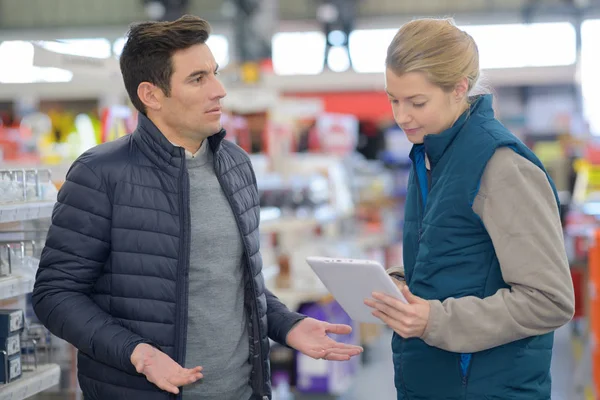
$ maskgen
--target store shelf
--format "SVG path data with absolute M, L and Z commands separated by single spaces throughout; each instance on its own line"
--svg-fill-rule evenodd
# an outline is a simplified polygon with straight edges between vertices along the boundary
M 314 75 L 286 75 L 266 74 L 263 78 L 265 90 L 276 90 L 284 92 L 310 92 L 317 88 L 322 91 L 384 91 L 384 81 L 380 72 L 372 73 L 360 73 L 351 70 L 344 72 L 335 72 L 327 71 Z M 495 87 L 540 86 L 562 84 L 576 84 L 577 64 L 562 66 L 536 67 L 485 69 L 486 82 Z
M 0 205 L 0 223 L 6 223 L 30 220 L 42 218 L 47 218 L 51 217 L 55 202 L 51 201 L 43 201 L 39 202 L 34 202 L 20 203 Z
M 296 310 L 302 303 L 319 301 L 330 295 L 329 291 L 324 286 L 320 286 L 311 288 L 277 288 L 274 283 L 274 281 L 267 283 L 267 288 L 284 304 L 291 310 Z
M 0 385 L 0 400 L 19 400 L 26 399 L 32 396 L 59 384 L 60 376 L 60 367 L 55 364 L 48 364 L 46 365 L 40 365 L 35 371 L 29 372 L 24 372 L 22 377 L 15 381 L 6 385 Z
M 375 248 L 381 248 L 389 246 L 393 244 L 395 240 L 388 235 L 384 233 L 367 233 L 355 237 L 341 238 L 331 241 L 330 246 L 347 245 L 351 247 L 363 250 L 367 250 Z
M 28 279 L 18 276 L 10 276 L 6 277 L 0 277 L 0 300 L 3 300 L 27 294 L 32 292 L 34 283 L 32 279 Z
M 272 209 L 267 209 L 261 210 L 261 218 L 260 231 L 262 234 L 275 232 L 304 230 L 314 228 L 320 225 L 330 223 L 342 218 L 349 216 L 345 214 L 337 212 L 334 208 L 326 206 L 318 209 L 313 213 L 306 216 L 283 216 Z

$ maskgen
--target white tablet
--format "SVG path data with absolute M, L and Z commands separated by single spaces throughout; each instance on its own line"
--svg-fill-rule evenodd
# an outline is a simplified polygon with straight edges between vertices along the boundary
M 372 299 L 372 292 L 381 292 L 397 298 L 406 303 L 406 300 L 396 285 L 381 264 L 375 261 L 318 257 L 308 257 L 307 262 L 315 272 L 328 290 L 345 311 L 354 321 L 367 323 L 384 324 L 381 320 L 372 315 L 374 309 L 364 304 L 364 299 Z

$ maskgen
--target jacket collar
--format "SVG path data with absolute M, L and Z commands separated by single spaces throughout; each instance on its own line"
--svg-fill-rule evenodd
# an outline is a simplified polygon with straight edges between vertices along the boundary
M 148 117 L 139 112 L 137 129 L 133 134 L 135 139 L 146 148 L 150 150 L 147 154 L 153 161 L 159 164 L 164 163 L 180 168 L 185 157 L 185 153 L 184 149 L 173 145 L 162 133 Z M 208 139 L 211 149 L 215 154 L 220 150 L 221 144 L 226 135 L 225 129 L 221 129 L 219 132 L 209 137 Z
M 488 119 L 494 117 L 492 106 L 492 95 L 483 95 L 475 98 L 467 111 L 465 111 L 451 127 L 437 134 L 425 135 L 423 144 L 416 145 L 411 149 L 410 157 L 413 162 L 417 152 L 423 147 L 432 169 L 437 164 L 456 137 L 467 124 L 468 120 L 476 115 Z

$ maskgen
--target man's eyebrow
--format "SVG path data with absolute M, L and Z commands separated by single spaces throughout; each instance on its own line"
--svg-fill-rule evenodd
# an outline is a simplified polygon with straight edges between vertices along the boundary
M 193 72 L 187 77 L 188 79 L 197 77 L 200 76 L 207 75 L 212 71 L 206 70 L 198 70 Z M 213 72 L 215 73 L 217 72 L 219 68 L 218 64 L 217 64 Z

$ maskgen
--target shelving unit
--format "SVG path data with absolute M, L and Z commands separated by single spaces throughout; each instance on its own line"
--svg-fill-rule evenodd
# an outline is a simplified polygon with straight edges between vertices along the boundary
M 28 279 L 18 276 L 10 276 L 6 277 L 0 277 L 0 300 L 4 300 L 28 294 L 32 291 L 34 282 L 30 279 Z
M 27 371 L 23 372 L 23 376 L 17 380 L 6 385 L 0 385 L 0 400 L 21 400 L 26 399 L 39 393 L 51 388 L 59 383 L 60 377 L 60 367 L 55 364 L 39 365 L 35 371 Z
M 345 217 L 330 207 L 324 207 L 317 210 L 312 214 L 305 217 L 289 216 L 283 216 L 272 209 L 265 209 L 261 210 L 261 219 L 260 230 L 262 234 L 286 231 L 295 231 L 313 228 L 326 223 L 333 222 L 341 218 Z
M 33 370 L 24 369 L 21 377 L 8 384 L 0 384 L 0 400 L 20 400 L 25 399 L 58 385 L 60 381 L 61 370 L 59 364 L 40 364 Z M 55 201 L 33 201 L 28 202 L 0 205 L 0 224 L 10 224 L 51 217 Z M 0 277 L 0 301 L 7 300 L 27 295 L 33 290 L 34 281 L 32 278 L 20 276 L 18 270 L 13 269 L 12 275 Z
M 47 201 L 42 202 L 32 202 L 9 204 L 0 206 L 0 223 L 9 223 L 51 217 L 55 202 Z

